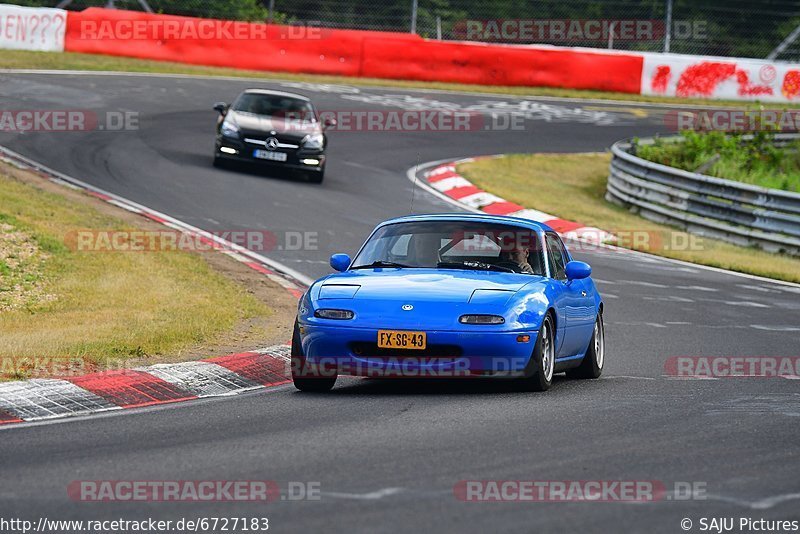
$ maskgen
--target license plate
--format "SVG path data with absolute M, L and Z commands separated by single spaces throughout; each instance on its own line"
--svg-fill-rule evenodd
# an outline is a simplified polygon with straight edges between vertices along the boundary
M 284 162 L 287 160 L 287 154 L 283 152 L 277 152 L 259 149 L 256 149 L 253 154 L 255 158 L 275 161 Z
M 378 348 L 385 348 L 423 350 L 426 348 L 426 332 L 378 330 Z

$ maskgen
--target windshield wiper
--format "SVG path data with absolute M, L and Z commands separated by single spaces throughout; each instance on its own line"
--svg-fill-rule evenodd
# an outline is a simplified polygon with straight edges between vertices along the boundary
M 493 264 L 478 262 L 439 262 L 436 268 L 449 268 L 475 270 L 496 270 L 502 272 L 506 272 L 515 273 L 513 269 Z
M 351 267 L 351 269 L 376 268 L 386 267 L 391 268 L 408 268 L 412 266 L 399 263 L 388 261 L 378 260 L 366 265 L 362 265 Z

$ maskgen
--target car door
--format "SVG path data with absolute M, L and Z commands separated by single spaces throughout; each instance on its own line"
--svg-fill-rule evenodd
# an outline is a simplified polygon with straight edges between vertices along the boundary
M 566 265 L 570 259 L 569 255 L 560 239 L 555 233 L 546 232 L 545 239 L 547 253 L 548 275 L 552 280 L 555 297 L 554 303 L 557 315 L 557 331 L 561 339 L 556 339 L 557 358 L 567 358 L 573 356 L 581 355 L 587 344 L 587 328 L 590 335 L 594 317 L 588 318 L 588 307 L 590 303 L 589 293 L 586 289 L 583 280 L 568 281 L 565 272 Z

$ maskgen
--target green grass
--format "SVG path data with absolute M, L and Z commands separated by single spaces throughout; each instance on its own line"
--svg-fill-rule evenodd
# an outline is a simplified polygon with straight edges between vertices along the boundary
M 478 186 L 505 199 L 567 219 L 577 221 L 619 234 L 622 238 L 620 245 L 662 256 L 725 269 L 793 282 L 800 282 L 800 258 L 768 253 L 757 249 L 740 247 L 724 242 L 690 235 L 672 227 L 654 223 L 604 200 L 610 158 L 609 154 L 536 154 L 532 155 L 511 155 L 503 158 L 479 160 L 459 166 L 459 172 Z M 691 246 L 680 246 L 689 242 Z
M 11 310 L 28 308 L 38 302 L 50 297 L 43 291 L 40 283 L 42 266 L 49 253 L 36 243 L 33 237 L 19 230 L 19 224 L 12 217 L 0 215 L 0 312 L 7 312 Z
M 0 56 L 0 68 L 13 69 L 44 69 L 67 70 L 110 71 L 197 75 L 204 76 L 229 76 L 271 80 L 305 81 L 314 83 L 343 84 L 374 87 L 411 88 L 463 92 L 475 92 L 517 96 L 539 96 L 584 99 L 619 100 L 635 103 L 639 102 L 700 105 L 705 104 L 723 105 L 740 108 L 759 108 L 759 102 L 749 102 L 696 99 L 684 99 L 610 92 L 578 90 L 561 88 L 505 86 L 490 86 L 435 82 L 424 82 L 352 77 L 271 72 L 191 65 L 186 64 L 91 54 L 42 52 L 3 50 Z M 800 104 L 781 104 L 781 108 L 800 108 Z
M 243 288 L 212 269 L 201 255 L 174 251 L 146 252 L 119 252 L 81 251 L 69 246 L 67 237 L 73 230 L 131 230 L 131 225 L 98 210 L 88 203 L 49 192 L 12 178 L 0 170 L 0 220 L 19 235 L 29 236 L 38 250 L 34 258 L 35 268 L 27 269 L 37 276 L 24 296 L 25 304 L 0 313 L 0 360 L 8 372 L 6 363 L 21 358 L 61 358 L 86 362 L 99 367 L 111 366 L 130 358 L 158 359 L 161 355 L 174 356 L 184 349 L 215 340 L 244 320 L 271 316 L 273 312 Z
M 637 145 L 637 155 L 648 160 L 690 171 L 698 171 L 703 165 L 702 173 L 714 176 L 770 188 L 800 193 L 800 141 L 793 142 L 786 147 L 776 148 L 772 142 L 772 135 L 765 132 L 756 133 L 751 139 L 746 139 L 739 135 L 727 135 L 722 132 L 701 132 L 687 131 L 682 133 L 682 142 L 665 141 L 658 139 L 652 145 Z

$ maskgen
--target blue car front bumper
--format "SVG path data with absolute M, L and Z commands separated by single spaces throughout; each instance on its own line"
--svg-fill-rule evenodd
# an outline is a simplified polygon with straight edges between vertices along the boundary
M 374 328 L 360 328 L 335 325 L 301 324 L 300 329 L 303 354 L 307 363 L 325 369 L 334 370 L 340 374 L 364 376 L 440 377 L 444 378 L 478 376 L 509 377 L 520 376 L 530 360 L 538 331 L 491 331 L 485 328 L 456 331 L 426 331 L 428 347 L 424 350 L 381 349 L 377 347 L 378 330 Z M 519 341 L 525 336 L 529 337 L 527 341 Z

